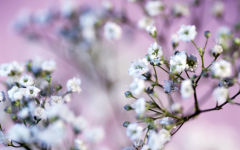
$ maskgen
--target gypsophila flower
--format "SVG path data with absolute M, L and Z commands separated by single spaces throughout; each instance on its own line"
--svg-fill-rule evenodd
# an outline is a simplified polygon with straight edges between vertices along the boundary
M 69 92 L 77 92 L 77 93 L 81 92 L 81 86 L 80 88 L 81 80 L 78 78 L 75 77 L 67 81 L 67 85 L 66 85 Z
M 132 123 L 128 125 L 126 133 L 129 138 L 133 141 L 139 140 L 141 137 L 143 132 L 143 128 L 136 123 Z
M 8 64 L 1 64 L 0 69 L 0 75 L 3 76 L 7 76 L 11 73 L 12 69 L 12 65 Z
M 229 93 L 228 89 L 224 87 L 218 87 L 213 91 L 213 95 L 219 105 L 220 105 L 227 101 L 227 100 Z
M 104 35 L 106 39 L 111 40 L 116 40 L 120 39 L 121 35 L 122 35 L 122 31 L 121 27 L 117 24 L 113 22 L 107 22 L 104 26 Z
M 46 119 L 46 116 L 45 109 L 41 107 L 37 107 L 34 111 L 34 115 L 33 113 L 34 117 L 36 117 L 38 119 Z
M 145 83 L 144 80 L 138 78 L 134 78 L 134 80 L 130 85 L 130 90 L 132 93 L 133 94 L 137 96 L 141 94 L 143 91 L 145 87 Z
M 172 107 L 170 108 L 172 112 L 177 113 L 181 112 L 182 111 L 182 107 L 180 103 L 174 103 L 170 106 Z
M 84 132 L 84 136 L 87 141 L 91 143 L 97 143 L 99 142 L 104 138 L 105 134 L 104 130 L 100 127 L 93 127 L 93 128 L 85 130 Z
M 224 3 L 220 1 L 215 1 L 217 2 L 214 2 L 212 9 L 212 14 L 216 16 L 217 17 L 223 16 L 222 15 L 224 11 Z
M 150 16 L 156 16 L 160 14 L 164 9 L 164 5 L 163 4 L 160 0 L 152 1 L 153 0 L 149 1 L 146 3 L 145 9 Z
M 24 119 L 28 117 L 30 113 L 29 108 L 27 107 L 25 108 L 24 108 L 20 111 L 18 112 L 17 116 L 21 118 L 22 119 Z
M 170 72 L 174 73 L 175 74 L 180 73 L 186 69 L 187 65 L 187 56 L 185 52 L 176 52 L 174 56 L 171 56 L 170 61 Z
M 53 105 L 58 104 L 62 104 L 63 102 L 63 98 L 60 96 L 51 96 L 51 104 Z
M 79 116 L 73 119 L 75 120 L 72 121 L 72 125 L 74 129 L 76 132 L 80 132 L 84 130 L 87 126 L 88 125 L 87 122 L 83 117 Z
M 188 42 L 194 40 L 197 34 L 196 29 L 197 28 L 193 25 L 182 25 L 178 32 L 179 41 L 180 40 L 184 42 Z
M 137 115 L 141 115 L 145 112 L 146 108 L 146 102 L 144 98 L 140 98 L 136 100 L 132 105 L 132 106 L 137 114 Z
M 150 25 L 146 27 L 146 30 L 149 34 L 150 35 L 154 38 L 156 38 L 157 34 L 157 30 L 155 26 L 154 25 Z
M 134 77 L 137 78 L 143 78 L 143 76 L 141 76 L 149 71 L 147 60 L 144 58 L 142 59 L 137 60 L 133 62 L 132 62 L 128 71 L 129 75 Z
M 45 71 L 52 72 L 56 69 L 56 65 L 55 61 L 51 60 L 46 60 L 48 61 L 43 61 L 41 65 L 42 70 Z
M 222 59 L 223 60 L 219 60 L 215 62 L 214 62 L 211 68 L 212 73 L 214 77 L 220 78 L 224 78 L 229 77 L 232 75 L 232 68 L 231 63 L 227 61 Z
M 171 37 L 171 42 L 174 49 L 178 46 L 179 42 L 179 39 L 177 34 L 173 34 Z
M 152 26 L 154 24 L 154 20 L 151 18 L 146 16 L 142 18 L 138 21 L 138 27 L 141 29 L 145 29 L 146 31 L 148 26 Z
M 20 78 L 19 82 L 21 85 L 27 87 L 27 86 L 31 86 L 35 83 L 34 82 L 33 78 L 29 75 L 24 75 Z
M 223 51 L 223 49 L 221 45 L 217 44 L 212 48 L 211 52 L 213 56 L 216 56 L 222 53 Z
M 9 97 L 11 101 L 21 100 L 23 97 L 25 93 L 25 89 L 23 88 L 18 88 L 17 86 L 13 86 L 9 91 L 8 89 L 8 97 Z
M 25 91 L 25 92 L 24 96 L 28 98 L 36 98 L 39 94 L 41 90 L 38 88 L 34 86 L 28 86 Z
M 170 135 L 169 131 L 165 130 L 166 129 L 161 129 L 158 133 L 154 131 L 150 132 L 149 136 L 149 140 L 148 145 L 149 146 L 151 150 L 161 150 L 168 141 L 170 141 L 170 139 L 171 135 Z
M 74 148 L 72 149 L 77 150 L 88 150 L 87 146 L 85 144 L 82 140 L 78 139 L 75 139 L 74 142 Z
M 149 47 L 148 51 L 148 55 L 150 59 L 150 63 L 151 62 L 155 65 L 159 65 L 163 63 L 162 60 L 163 55 L 162 48 L 163 47 L 159 46 L 156 42 L 154 43 Z
M 185 79 L 187 80 L 182 81 L 181 86 L 181 91 L 180 91 L 183 98 L 188 98 L 192 96 L 194 92 L 192 85 L 192 81 L 189 79 Z
M 172 11 L 173 15 L 179 17 L 184 16 L 188 16 L 190 12 L 188 6 L 180 3 L 177 3 L 173 5 Z
M 10 129 L 7 133 L 7 137 L 12 140 L 15 141 L 29 143 L 31 142 L 31 134 L 30 129 L 25 126 L 21 124 L 15 124 L 14 126 L 10 128 Z

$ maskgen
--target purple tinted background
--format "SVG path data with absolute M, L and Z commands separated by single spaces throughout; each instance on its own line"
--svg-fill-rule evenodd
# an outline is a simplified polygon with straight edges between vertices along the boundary
M 45 48 L 25 41 L 25 40 L 15 34 L 10 27 L 11 23 L 18 13 L 21 10 L 25 8 L 32 10 L 36 10 L 40 8 L 44 8 L 55 3 L 59 3 L 59 0 L 43 0 L 39 1 L 27 0 L 0 0 L 0 11 L 1 9 L 0 18 L 1 22 L 0 27 L 0 63 L 8 62 L 13 60 L 22 61 L 38 56 L 49 59 L 52 58 L 56 60 L 60 67 L 58 67 L 56 75 L 59 81 L 73 76 L 77 74 L 76 70 L 69 66 L 67 62 L 63 61 Z M 239 107 L 235 106 L 227 106 L 222 110 L 201 115 L 196 119 L 188 123 L 173 137 L 173 141 L 168 148 L 177 149 L 172 145 L 180 145 L 186 132 L 193 126 L 202 126 L 209 129 L 211 125 L 227 127 L 218 131 L 219 135 L 224 137 L 225 131 L 223 130 L 231 130 L 238 134 L 240 130 L 239 125 L 240 127 Z M 198 29 L 198 36 L 197 43 L 204 44 L 204 40 L 199 40 L 202 36 L 205 30 L 210 30 L 214 36 L 217 28 L 221 25 L 230 25 L 234 22 L 238 21 L 240 18 L 237 5 L 240 3 L 236 0 L 231 0 L 225 1 L 226 12 L 225 17 L 226 21 L 217 21 L 209 16 L 209 8 L 212 1 L 210 0 L 205 0 L 204 8 L 197 9 L 195 16 L 203 15 L 202 19 L 203 25 L 199 31 Z M 149 45 L 153 41 L 142 33 L 137 33 L 138 37 L 134 41 L 136 45 L 124 42 L 124 45 L 119 48 L 124 56 L 126 53 L 135 54 L 126 58 L 125 62 L 129 62 L 134 59 L 144 56 Z M 173 23 L 174 25 L 169 31 L 164 31 L 164 28 L 158 27 L 162 31 L 170 34 L 176 32 L 180 25 L 184 23 L 187 24 L 191 24 L 191 22 L 181 19 Z M 137 8 L 133 6 L 128 6 L 133 9 L 127 12 L 132 20 L 137 20 L 141 14 L 139 14 Z M 82 5 L 86 3 L 96 6 L 99 2 L 98 0 L 81 0 Z M 181 45 L 181 48 L 187 48 L 188 52 L 192 52 L 193 47 L 190 45 Z M 212 37 L 208 46 L 208 49 L 213 46 L 215 42 Z M 209 90 L 205 87 L 199 89 L 203 94 Z M 126 73 L 128 68 L 124 67 L 120 69 Z M 207 104 L 203 107 L 211 107 L 211 104 Z M 116 0 L 111 0 L 115 3 L 120 3 Z M 122 128 L 120 120 L 119 122 L 119 128 Z M 239 139 L 239 135 L 237 135 L 235 139 Z M 107 144 L 114 145 L 113 143 L 105 143 Z M 206 139 L 209 134 L 206 133 Z M 132 52 L 128 52 L 130 48 Z M 240 99 L 238 98 L 235 100 L 239 101 Z M 202 132 L 207 132 L 204 129 Z M 65 70 L 66 66 L 68 71 Z M 170 39 L 170 36 L 166 37 Z M 167 49 L 169 48 L 165 47 L 163 48 Z M 126 83 L 126 89 L 128 86 Z M 130 78 L 126 80 L 130 80 Z

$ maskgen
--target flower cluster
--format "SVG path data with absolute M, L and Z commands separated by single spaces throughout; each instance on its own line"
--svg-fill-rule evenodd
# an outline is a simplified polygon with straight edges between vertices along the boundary
M 24 64 L 19 63 L 15 61 L 13 62 L 0 65 L 0 74 L 5 81 L 6 79 L 7 92 L 1 92 L 0 99 L 1 105 L 6 105 L 5 112 L 11 117 L 13 124 L 6 132 L 2 123 L 0 126 L 0 143 L 6 146 L 17 147 L 21 147 L 27 149 L 50 149 L 61 145 L 64 140 L 72 137 L 68 137 L 67 130 L 70 127 L 74 135 L 73 143 L 69 143 L 68 147 L 77 150 L 86 150 L 89 143 L 93 144 L 99 142 L 104 136 L 104 132 L 102 128 L 98 127 L 91 127 L 84 117 L 74 114 L 66 104 L 71 101 L 71 94 L 78 93 L 81 91 L 81 80 L 76 77 L 68 80 L 66 84 L 66 90 L 64 93 L 64 87 L 60 84 L 55 83 L 52 79 L 52 74 L 56 68 L 56 63 L 51 60 L 43 60 L 37 59 L 35 60 L 31 60 Z M 78 138 L 81 133 L 82 139 Z
M 238 104 L 233 100 L 240 94 L 239 90 L 232 98 L 229 93 L 229 89 L 234 85 L 239 85 L 237 79 L 236 72 L 232 68 L 232 63 L 223 57 L 218 60 L 223 51 L 222 45 L 218 44 L 214 45 L 211 50 L 213 60 L 207 67 L 204 61 L 204 55 L 206 51 L 207 42 L 211 35 L 209 31 L 206 31 L 204 35 L 206 39 L 205 45 L 202 48 L 195 43 L 195 37 L 197 36 L 196 27 L 193 25 L 182 25 L 176 35 L 177 41 L 177 45 L 172 45 L 175 52 L 168 60 L 164 55 L 164 48 L 157 43 L 156 36 L 151 36 L 156 40 L 150 47 L 147 54 L 144 58 L 134 61 L 129 68 L 129 75 L 133 77 L 133 81 L 130 85 L 129 91 L 125 92 L 125 96 L 134 100 L 135 101 L 124 106 L 124 109 L 128 111 L 134 110 L 136 114 L 137 123 L 127 121 L 123 124 L 127 129 L 126 130 L 127 135 L 133 143 L 131 147 L 127 147 L 126 149 L 157 150 L 163 149 L 165 145 L 169 142 L 171 138 L 180 128 L 183 124 L 202 113 L 221 109 L 225 104 Z M 213 96 L 216 101 L 215 107 L 208 109 L 201 109 L 197 92 L 197 87 L 205 84 L 201 84 L 200 79 L 205 78 L 208 80 L 213 80 L 214 86 L 212 93 Z M 189 54 L 185 51 L 176 50 L 177 47 L 180 41 L 191 43 L 197 51 L 201 60 L 197 60 L 197 56 L 193 56 L 194 50 Z M 193 99 L 193 103 L 194 105 L 192 113 L 186 112 L 180 101 L 175 99 Z M 169 80 L 159 80 L 163 75 L 159 73 L 160 71 L 165 72 Z M 159 97 L 158 95 L 162 94 L 162 90 L 166 95 L 166 97 L 163 96 Z M 182 98 L 177 97 L 175 93 L 180 93 Z M 155 34 L 157 34 L 157 30 L 155 30 Z M 201 61 L 201 65 L 197 64 Z M 197 71 L 200 70 L 200 75 Z

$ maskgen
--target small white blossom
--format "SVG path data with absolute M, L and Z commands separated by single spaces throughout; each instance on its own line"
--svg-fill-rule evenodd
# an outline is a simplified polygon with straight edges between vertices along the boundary
M 23 88 L 18 88 L 17 86 L 13 86 L 9 91 L 8 89 L 8 97 L 9 97 L 11 101 L 21 100 L 23 97 L 25 93 L 25 89 Z
M 223 87 L 218 87 L 213 91 L 213 95 L 216 100 L 220 106 L 222 103 L 223 105 L 224 101 L 225 103 L 228 97 L 229 92 L 227 88 Z
M 162 64 L 162 60 L 163 54 L 162 47 L 155 42 L 156 43 L 154 43 L 149 47 L 148 51 L 148 55 L 150 59 L 151 62 L 155 65 Z
M 143 132 L 143 128 L 136 123 L 132 123 L 128 125 L 126 133 L 129 138 L 133 141 L 135 141 L 141 139 Z
M 30 129 L 25 126 L 21 124 L 15 124 L 14 126 L 10 128 L 10 129 L 7 133 L 7 137 L 12 140 L 20 142 L 29 143 L 31 142 L 31 134 Z
M 111 40 L 116 40 L 120 39 L 121 35 L 122 35 L 122 31 L 121 27 L 117 24 L 113 22 L 107 22 L 104 26 L 104 35 L 106 39 Z
M 130 76 L 132 76 L 136 78 L 143 78 L 143 76 L 141 76 L 149 71 L 147 60 L 144 58 L 145 59 L 140 59 L 133 62 L 132 62 L 128 71 Z
M 41 65 L 42 70 L 44 71 L 53 72 L 56 68 L 56 62 L 52 60 L 46 60 L 48 61 L 43 61 Z
M 19 118 L 24 119 L 28 117 L 30 113 L 29 108 L 27 107 L 22 109 L 21 108 L 21 112 L 20 110 L 17 115 L 19 116 L 17 117 L 21 117 Z
M 34 86 L 28 86 L 25 91 L 25 97 L 30 98 L 36 98 L 39 94 L 41 90 Z
M 84 128 L 85 130 L 88 124 L 87 122 L 83 117 L 79 116 L 72 121 L 72 125 L 75 131 L 80 132 L 84 130 Z
M 132 105 L 132 106 L 137 114 L 137 115 L 141 115 L 145 112 L 146 108 L 146 102 L 144 98 L 139 98 L 139 99 L 135 101 Z
M 134 80 L 130 85 L 130 90 L 132 93 L 133 94 L 137 96 L 141 94 L 143 91 L 145 87 L 145 83 L 144 80 L 136 78 Z
M 60 96 L 51 96 L 51 103 L 52 105 L 59 104 L 63 104 L 63 102 L 64 102 L 62 97 Z
M 138 27 L 141 29 L 145 29 L 146 30 L 148 26 L 152 26 L 154 24 L 154 20 L 152 18 L 148 17 L 144 16 L 146 17 L 141 18 L 138 22 Z
M 188 16 L 190 12 L 188 6 L 180 3 L 177 3 L 173 5 L 173 7 L 172 11 L 173 15 L 179 17 L 184 16 Z
M 222 59 L 223 60 L 221 60 L 214 62 L 211 68 L 211 70 L 214 76 L 218 78 L 223 78 L 230 77 L 232 74 L 232 70 L 231 63 L 227 61 Z
M 178 52 L 173 56 L 171 56 L 170 61 L 170 72 L 175 73 L 180 73 L 186 69 L 187 65 L 187 56 L 185 52 Z
M 41 107 L 37 107 L 34 111 L 34 115 L 33 113 L 34 117 L 35 117 L 39 119 L 46 119 L 46 116 L 45 109 Z
M 222 16 L 222 15 L 224 11 L 224 3 L 220 1 L 216 1 L 213 5 L 212 10 L 212 14 L 218 17 L 221 16 Z
M 19 81 L 19 83 L 23 86 L 28 87 L 26 86 L 31 86 L 35 83 L 34 82 L 33 78 L 29 75 L 25 75 L 21 77 Z
M 12 65 L 8 64 L 1 64 L 0 69 L 0 75 L 5 77 L 9 75 L 11 73 L 12 69 Z
M 150 16 L 156 16 L 160 14 L 164 9 L 164 6 L 162 2 L 158 0 L 156 1 L 148 1 L 146 4 L 145 9 Z
M 168 131 L 164 129 L 163 129 L 158 132 L 158 133 L 154 131 L 150 132 L 149 136 L 149 140 L 148 145 L 149 146 L 151 150 L 161 150 L 168 141 L 170 141 L 171 136 L 169 131 Z
M 78 139 L 75 139 L 74 142 L 74 150 L 88 150 L 87 146 L 85 144 L 82 140 Z
M 148 26 L 147 26 L 146 30 L 149 34 L 150 35 L 153 37 L 156 37 L 157 35 L 157 30 L 156 26 L 152 25 Z
M 186 42 L 188 42 L 194 40 L 197 34 L 196 29 L 197 28 L 193 25 L 182 25 L 178 32 L 179 41 L 180 40 Z
M 77 92 L 77 93 L 81 92 L 81 86 L 80 88 L 81 82 L 82 81 L 78 78 L 74 77 L 75 78 L 70 79 L 67 81 L 67 85 L 66 85 L 69 92 Z
M 211 52 L 214 56 L 217 55 L 221 54 L 223 51 L 223 49 L 221 45 L 217 44 L 213 47 L 213 48 Z
M 86 140 L 91 143 L 98 143 L 104 138 L 105 134 L 104 130 L 102 129 L 104 128 L 98 127 L 93 127 L 95 128 L 88 129 L 83 132 L 85 133 L 83 133 Z
M 182 81 L 181 86 L 181 94 L 183 98 L 188 98 L 192 96 L 194 92 L 192 85 L 192 81 L 189 79 L 185 79 L 187 80 Z

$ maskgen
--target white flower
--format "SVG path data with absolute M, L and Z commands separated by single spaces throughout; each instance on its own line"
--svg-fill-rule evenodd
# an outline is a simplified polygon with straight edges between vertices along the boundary
M 136 110 L 134 111 L 138 114 L 136 115 L 141 115 L 145 112 L 146 108 L 146 102 L 144 98 L 139 98 L 139 99 L 135 101 L 132 105 L 132 107 Z
M 93 127 L 95 128 L 88 129 L 84 131 L 84 136 L 87 141 L 91 143 L 98 143 L 104 138 L 105 134 L 104 130 L 102 129 L 104 128 L 98 127 Z
M 141 94 L 145 87 L 145 83 L 144 80 L 136 78 L 134 80 L 130 85 L 130 90 L 132 93 L 133 94 L 137 96 Z
M 85 130 L 88 124 L 87 122 L 83 117 L 79 116 L 77 117 L 72 121 L 72 125 L 73 127 L 76 132 L 80 132 L 84 130 L 84 128 Z
M 188 42 L 194 40 L 197 34 L 196 29 L 197 28 L 193 25 L 182 25 L 178 32 L 179 41 L 180 40 L 186 42 Z
M 11 100 L 12 101 L 21 100 L 23 97 L 25 93 L 25 89 L 23 88 L 18 88 L 17 86 L 13 86 L 9 91 L 8 89 L 8 96 Z
M 28 86 L 32 86 L 34 84 L 34 80 L 31 76 L 27 75 L 25 75 L 21 77 L 19 81 L 19 83 L 23 86 L 27 87 Z
M 148 26 L 147 26 L 146 30 L 149 34 L 150 35 L 153 37 L 156 37 L 157 35 L 157 30 L 156 26 L 152 25 Z
M 213 47 L 213 48 L 211 52 L 214 56 L 217 55 L 221 54 L 223 51 L 223 49 L 221 45 L 217 44 Z
M 31 134 L 29 128 L 28 128 L 25 126 L 21 124 L 16 124 L 12 127 L 11 127 L 7 134 L 7 137 L 12 140 L 15 141 L 27 143 L 30 143 L 31 141 Z
M 223 87 L 218 87 L 214 90 L 213 95 L 214 97 L 220 106 L 222 103 L 223 105 L 224 101 L 225 103 L 228 97 L 229 92 L 227 88 Z
M 51 103 L 52 105 L 59 104 L 63 104 L 63 102 L 64 102 L 62 97 L 60 96 L 51 96 Z
M 156 16 L 160 14 L 164 9 L 164 6 L 162 2 L 160 1 L 148 1 L 146 4 L 145 9 L 150 16 Z
M 85 144 L 82 140 L 78 139 L 75 139 L 74 142 L 74 150 L 88 150 L 87 146 Z
M 172 107 L 170 108 L 172 112 L 181 112 L 182 111 L 182 107 L 180 103 L 174 103 L 170 106 Z
M 67 90 L 70 92 L 77 92 L 77 93 L 81 92 L 81 86 L 80 88 L 81 80 L 78 78 L 74 77 L 74 78 L 68 80 L 66 86 L 67 86 Z
M 186 69 L 187 65 L 187 56 L 185 52 L 178 52 L 173 56 L 171 56 L 170 61 L 170 72 L 175 73 L 173 74 L 180 73 Z
M 226 26 L 223 26 L 219 28 L 218 29 L 216 33 L 216 36 L 218 40 L 220 40 L 219 42 L 222 43 L 220 42 L 221 40 L 219 39 L 223 38 L 232 34 L 231 31 L 231 29 L 230 28 Z
M 122 31 L 121 27 L 117 24 L 113 22 L 107 22 L 104 26 L 104 35 L 106 39 L 111 40 L 116 40 L 120 39 L 121 35 L 122 35 Z
M 46 119 L 46 116 L 45 109 L 41 107 L 37 107 L 34 111 L 34 115 L 33 113 L 34 117 L 37 117 L 39 119 Z
M 126 133 L 129 138 L 133 141 L 137 141 L 137 140 L 141 139 L 141 137 L 143 133 L 143 128 L 136 123 L 132 123 L 128 125 Z
M 185 79 L 187 80 L 182 81 L 181 86 L 181 94 L 183 98 L 188 98 L 192 96 L 194 92 L 192 85 L 192 81 L 189 79 Z
M 222 15 L 224 11 L 224 3 L 220 1 L 215 1 L 217 2 L 214 2 L 212 9 L 213 16 L 214 15 L 218 17 Z
M 17 115 L 19 116 L 17 117 L 21 117 L 19 118 L 24 119 L 28 117 L 30 112 L 28 107 L 21 109 L 21 111 L 19 111 Z
M 56 62 L 52 60 L 46 60 L 48 61 L 43 61 L 41 65 L 42 70 L 45 71 L 51 72 L 55 70 L 56 68 Z
M 162 47 L 155 42 L 156 43 L 154 43 L 149 47 L 148 51 L 148 55 L 150 59 L 151 62 L 155 65 L 162 64 L 162 60 L 163 54 Z
M 232 70 L 231 63 L 227 61 L 222 59 L 223 60 L 221 60 L 214 62 L 211 68 L 211 70 L 214 76 L 219 78 L 223 78 L 230 77 L 232 74 Z
M 145 29 L 146 30 L 148 26 L 152 26 L 154 24 L 154 20 L 152 18 L 148 17 L 144 16 L 146 17 L 141 18 L 138 22 L 138 27 L 141 29 Z
M 188 16 L 189 14 L 189 10 L 188 6 L 185 5 L 180 3 L 177 3 L 173 5 L 173 7 L 172 11 L 173 15 L 178 16 L 176 17 L 183 16 Z
M 177 34 L 173 34 L 171 37 L 171 41 L 172 45 L 178 45 L 179 41 L 179 38 Z
M 171 138 L 170 132 L 164 129 L 163 129 L 158 132 L 158 133 L 154 131 L 151 131 L 149 135 L 149 139 L 148 146 L 149 146 L 151 150 L 161 150 L 168 141 L 170 141 L 170 136 Z
M 144 58 L 145 59 L 140 59 L 133 62 L 132 62 L 128 71 L 130 76 L 132 76 L 136 78 L 143 78 L 143 76 L 141 76 L 149 71 L 147 60 Z
M 30 98 L 36 98 L 39 94 L 41 90 L 34 86 L 28 86 L 25 91 L 25 95 L 24 93 L 25 97 Z
M 1 64 L 0 69 L 0 74 L 1 76 L 5 76 L 5 77 L 9 75 L 11 73 L 12 69 L 12 65 L 10 64 Z

